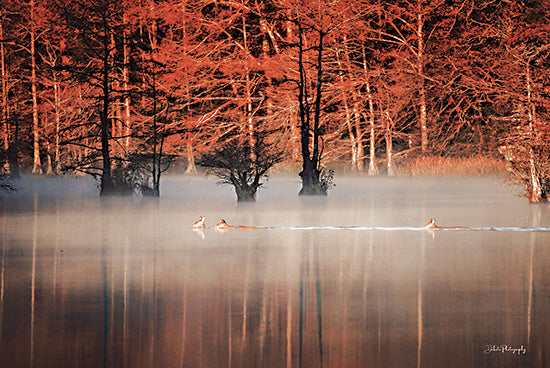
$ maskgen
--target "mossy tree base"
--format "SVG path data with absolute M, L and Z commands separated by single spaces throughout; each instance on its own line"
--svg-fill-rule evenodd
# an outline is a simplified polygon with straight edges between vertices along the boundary
M 237 197 L 237 201 L 240 202 L 255 202 L 255 196 L 257 191 L 257 187 L 251 186 L 245 186 L 235 185 L 235 190 Z
M 299 193 L 300 196 L 304 195 L 313 196 L 326 196 L 328 190 L 332 184 L 328 183 L 332 180 L 332 176 L 327 178 L 323 176 L 322 170 L 316 169 L 311 161 L 307 160 L 304 165 L 303 170 L 299 174 L 302 180 L 302 187 Z

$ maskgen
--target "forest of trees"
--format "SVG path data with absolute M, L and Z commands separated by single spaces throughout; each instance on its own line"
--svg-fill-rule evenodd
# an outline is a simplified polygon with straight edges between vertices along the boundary
M 191 174 L 202 157 L 235 139 L 253 146 L 257 131 L 273 133 L 265 141 L 276 142 L 278 152 L 284 151 L 286 161 L 300 165 L 304 194 L 320 194 L 327 166 L 337 164 L 368 175 L 393 174 L 394 160 L 425 155 L 468 157 L 476 155 L 496 157 L 502 154 L 513 163 L 519 179 L 530 183 L 530 199 L 535 202 L 545 198 L 550 188 L 546 164 L 550 109 L 550 8 L 544 0 L 69 0 L 2 0 L 0 11 L 1 96 L 0 117 L 1 158 L 5 172 L 16 177 L 20 170 L 41 174 L 80 172 L 99 178 L 103 195 L 137 186 L 158 195 L 160 175 L 173 162 Z

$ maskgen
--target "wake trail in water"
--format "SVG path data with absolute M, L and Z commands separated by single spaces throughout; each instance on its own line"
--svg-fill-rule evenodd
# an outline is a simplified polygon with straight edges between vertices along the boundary
M 384 227 L 376 226 L 372 227 L 366 226 L 249 226 L 236 226 L 229 229 L 250 229 L 279 230 L 338 230 L 361 231 L 443 231 L 492 231 L 515 232 L 550 232 L 550 228 L 546 227 L 461 227 L 457 228 L 449 227 L 428 228 L 424 227 Z
M 550 232 L 550 228 L 544 227 L 466 227 L 456 228 L 448 227 L 450 228 L 440 227 L 436 228 L 416 227 L 378 227 L 356 226 L 293 226 L 289 227 L 265 227 L 265 229 L 297 230 L 344 230 L 367 231 L 496 231 L 519 232 Z
M 218 231 L 225 231 L 235 229 L 241 229 L 288 230 L 339 230 L 362 231 L 427 231 L 431 232 L 438 231 L 491 231 L 514 232 L 550 232 L 550 227 L 494 227 L 496 226 L 484 227 L 452 226 L 440 226 L 436 225 L 436 221 L 433 217 L 426 226 L 418 227 L 393 227 L 371 226 L 252 226 L 232 225 L 228 224 L 225 220 L 221 219 L 221 221 L 212 228 Z M 201 231 L 206 228 L 205 223 L 205 217 L 201 216 L 199 220 L 193 223 L 192 227 L 196 230 Z

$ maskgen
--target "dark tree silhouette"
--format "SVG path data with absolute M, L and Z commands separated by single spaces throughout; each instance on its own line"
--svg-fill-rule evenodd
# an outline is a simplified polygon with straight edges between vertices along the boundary
M 117 38 L 121 37 L 124 25 L 122 19 L 124 8 L 121 0 L 110 0 L 92 1 L 80 0 L 67 4 L 59 2 L 55 4 L 58 12 L 66 24 L 66 31 L 71 32 L 74 36 L 67 35 L 69 53 L 65 57 L 67 61 L 63 67 L 64 70 L 71 73 L 73 77 L 83 83 L 90 85 L 97 95 L 99 122 L 93 122 L 88 131 L 83 131 L 84 126 L 80 128 L 81 137 L 71 143 L 83 146 L 90 150 L 90 154 L 82 161 L 88 165 L 87 173 L 100 178 L 100 195 L 106 195 L 118 193 L 119 189 L 113 179 L 111 143 L 112 137 L 112 106 L 115 96 L 113 89 L 113 80 L 117 66 L 114 59 Z M 90 140 L 99 141 L 90 144 Z
M 323 172 L 321 163 L 323 154 L 323 136 L 327 130 L 327 124 L 322 124 L 322 117 L 324 106 L 323 93 L 328 84 L 326 75 L 327 61 L 328 40 L 332 33 L 342 30 L 343 26 L 346 22 L 346 18 L 340 18 L 346 11 L 347 7 L 345 2 L 335 2 L 332 7 L 322 6 L 315 10 L 306 6 L 288 9 L 288 16 L 282 17 L 288 24 L 292 24 L 296 31 L 296 39 L 290 38 L 286 45 L 290 55 L 294 49 L 297 54 L 293 57 L 297 64 L 298 75 L 294 80 L 298 88 L 298 115 L 300 123 L 300 144 L 302 160 L 302 169 L 299 175 L 302 180 L 302 187 L 298 195 L 326 195 L 330 185 L 321 179 L 328 177 Z
M 253 137 L 243 135 L 231 138 L 212 151 L 203 155 L 199 162 L 200 165 L 208 169 L 210 173 L 216 176 L 220 179 L 220 184 L 226 184 L 233 185 L 235 189 L 238 201 L 255 201 L 255 196 L 258 188 L 263 184 L 262 180 L 267 177 L 268 171 L 276 164 L 284 160 L 286 155 L 284 151 L 279 148 L 277 142 L 272 140 L 273 136 L 269 132 L 263 131 L 256 131 Z
M 320 119 L 322 94 L 323 52 L 323 41 L 327 33 L 323 28 L 310 27 L 318 35 L 317 56 L 317 60 L 315 66 L 317 74 L 317 79 L 315 85 L 315 100 L 313 108 L 313 122 L 311 122 L 311 113 L 312 107 L 309 102 L 308 89 L 304 58 L 304 52 L 303 25 L 298 21 L 299 38 L 298 47 L 299 56 L 298 60 L 299 74 L 299 116 L 301 125 L 301 150 L 303 162 L 303 167 L 299 175 L 302 179 L 302 187 L 299 193 L 301 195 L 326 195 L 326 191 L 323 188 L 320 180 L 321 170 L 321 159 L 322 153 L 320 145 Z M 311 139 L 312 141 L 312 151 L 310 152 Z
M 12 192 L 16 190 L 16 187 L 14 186 L 12 181 L 10 177 L 10 174 L 6 173 L 4 169 L 0 169 L 0 197 L 1 197 L 3 193 L 8 193 Z

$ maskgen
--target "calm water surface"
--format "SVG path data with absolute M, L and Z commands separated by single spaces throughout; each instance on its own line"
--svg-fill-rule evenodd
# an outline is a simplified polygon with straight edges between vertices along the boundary
M 232 188 L 217 187 L 214 179 L 166 177 L 160 201 L 136 198 L 100 200 L 90 180 L 24 179 L 22 191 L 0 202 L 0 367 L 548 367 L 550 342 L 550 231 L 417 231 L 433 216 L 441 226 L 550 228 L 550 208 L 546 205 L 531 206 L 494 178 L 468 179 L 339 178 L 328 198 L 298 198 L 299 182 L 294 178 L 272 178 L 254 205 L 236 205 Z M 222 217 L 230 224 L 276 227 L 268 230 L 193 231 L 189 225 L 204 214 L 210 226 Z M 317 228 L 334 226 L 386 227 L 390 230 L 342 230 Z M 292 226 L 317 227 L 305 230 L 287 229 Z

